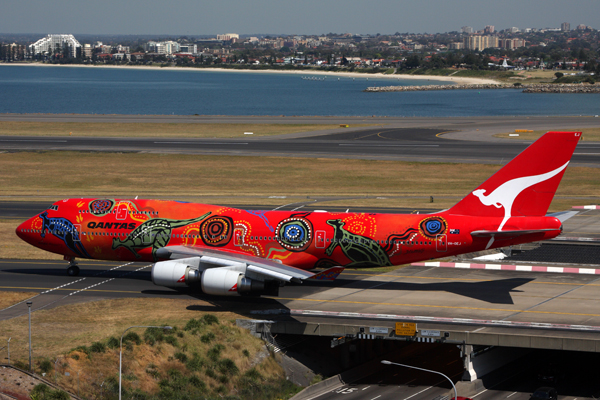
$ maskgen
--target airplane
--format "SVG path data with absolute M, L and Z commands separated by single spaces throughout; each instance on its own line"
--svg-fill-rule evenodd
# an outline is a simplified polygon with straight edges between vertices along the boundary
M 15 234 L 31 245 L 63 256 L 69 262 L 68 275 L 75 276 L 79 274 L 76 258 L 123 261 L 143 261 L 152 263 L 151 279 L 158 286 L 199 288 L 205 294 L 222 296 L 263 295 L 277 296 L 280 287 L 289 282 L 300 283 L 307 279 L 333 280 L 347 267 L 374 267 L 398 265 L 554 238 L 562 232 L 562 222 L 572 216 L 573 212 L 545 215 L 580 138 L 582 132 L 548 132 L 532 144 L 478 187 L 449 209 L 429 214 L 388 214 L 310 211 L 266 211 L 246 210 L 223 206 L 159 200 L 94 198 L 67 199 L 56 202 L 46 210 L 19 225 Z

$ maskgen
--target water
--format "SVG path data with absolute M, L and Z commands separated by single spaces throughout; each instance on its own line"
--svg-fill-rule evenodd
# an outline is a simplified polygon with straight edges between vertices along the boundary
M 0 66 L 0 113 L 68 113 L 85 114 L 266 115 L 331 116 L 436 116 L 563 115 L 600 115 L 600 94 L 525 94 L 518 90 L 468 90 L 424 92 L 364 93 L 365 88 L 372 86 L 437 84 L 432 80 L 403 80 L 367 77 L 354 78 L 330 76 L 324 80 L 303 80 L 300 75 L 272 73 L 226 72 L 199 70 L 165 70 L 67 67 Z

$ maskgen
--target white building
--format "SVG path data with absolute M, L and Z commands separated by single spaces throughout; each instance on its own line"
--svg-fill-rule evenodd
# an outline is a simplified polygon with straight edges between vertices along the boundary
M 81 44 L 70 34 L 49 34 L 48 36 L 41 39 L 29 46 L 30 50 L 33 54 L 50 54 L 58 49 L 58 52 L 62 52 L 65 45 L 68 46 L 69 52 L 69 56 L 73 58 L 76 57 L 77 49 L 81 48 Z
M 217 40 L 221 40 L 226 41 L 234 39 L 238 39 L 239 41 L 239 34 L 231 33 L 225 33 L 227 34 L 223 34 L 217 35 Z

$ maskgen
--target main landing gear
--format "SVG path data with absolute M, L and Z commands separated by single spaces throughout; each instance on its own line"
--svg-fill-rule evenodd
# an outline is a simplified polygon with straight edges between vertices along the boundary
M 69 261 L 69 266 L 67 270 L 67 275 L 70 276 L 78 276 L 80 272 L 80 270 L 74 257 L 73 258 L 69 257 L 70 258 L 65 257 L 65 259 Z

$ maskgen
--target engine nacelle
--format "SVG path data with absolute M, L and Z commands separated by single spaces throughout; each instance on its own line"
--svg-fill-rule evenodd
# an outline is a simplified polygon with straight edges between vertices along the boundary
M 240 268 L 228 267 L 216 267 L 200 270 L 200 258 L 196 257 L 182 259 L 165 261 L 155 263 L 152 269 L 152 279 L 153 283 L 160 286 L 173 287 L 178 287 L 197 286 L 199 283 L 204 294 L 223 296 L 252 295 L 260 295 L 264 294 L 268 295 L 277 296 L 280 284 L 278 281 L 274 280 L 264 282 L 246 277 Z
M 151 274 L 153 283 L 158 286 L 175 287 L 185 287 L 200 283 L 201 277 L 201 273 L 197 268 L 199 261 L 200 260 L 196 257 L 182 259 L 158 262 L 153 265 Z

